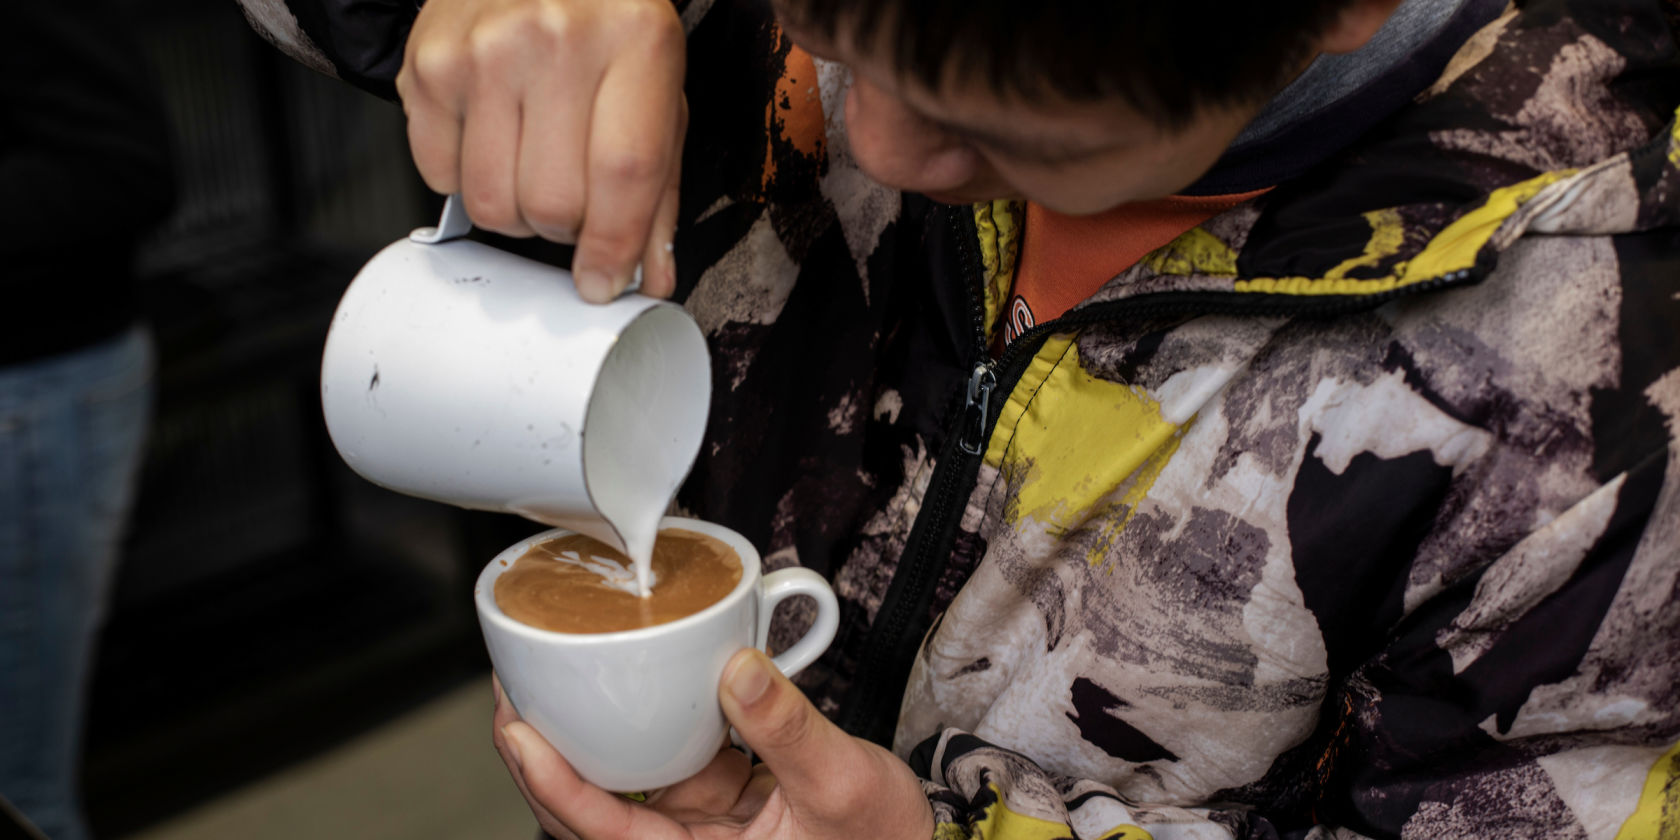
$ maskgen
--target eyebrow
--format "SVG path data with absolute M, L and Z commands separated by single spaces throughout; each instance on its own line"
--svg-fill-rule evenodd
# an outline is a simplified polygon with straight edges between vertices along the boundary
M 969 142 L 979 144 L 1009 156 L 1046 164 L 1064 163 L 1090 157 L 1119 148 L 1124 142 L 1112 141 L 1094 145 L 1069 145 L 1059 140 L 1001 133 L 987 127 L 956 123 L 930 115 L 909 105 L 919 117 L 940 130 Z M 808 52 L 818 57 L 831 54 L 833 46 L 811 37 L 810 33 L 798 32 L 779 16 L 778 23 L 784 33 Z M 837 63 L 844 63 L 835 58 L 826 58 Z

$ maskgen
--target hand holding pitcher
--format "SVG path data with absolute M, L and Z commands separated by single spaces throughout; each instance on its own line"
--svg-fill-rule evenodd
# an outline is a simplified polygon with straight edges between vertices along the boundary
M 646 295 L 668 298 L 676 281 L 670 248 L 678 211 L 677 190 L 687 107 L 682 92 L 687 47 L 681 22 L 670 0 L 433 0 L 422 6 L 407 42 L 397 86 L 406 114 L 413 158 L 428 186 L 442 194 L 461 193 L 472 218 L 483 228 L 514 236 L 537 236 L 578 245 L 572 267 L 582 299 L 595 303 L 609 301 L 628 286 L 639 262 Z

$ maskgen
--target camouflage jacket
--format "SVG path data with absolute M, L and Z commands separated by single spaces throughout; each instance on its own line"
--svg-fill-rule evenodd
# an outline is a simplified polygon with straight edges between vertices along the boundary
M 1676 837 L 1680 832 L 1680 291 L 1680 63 L 1674 6 L 1654 0 L 1528 0 L 1475 34 L 1417 100 L 1311 171 L 1186 233 L 1116 277 L 1068 315 L 1024 333 L 995 360 L 986 351 L 1022 235 L 1019 206 L 944 207 L 870 183 L 845 149 L 845 71 L 793 49 L 758 4 L 690 0 L 689 133 L 678 249 L 679 294 L 712 341 L 717 388 L 706 445 L 678 504 L 748 534 L 773 566 L 801 563 L 829 575 L 846 606 L 835 646 L 800 679 L 821 708 L 858 734 L 892 743 L 923 778 L 944 838 L 1415 837 Z M 310 63 L 386 93 L 389 74 L 335 44 L 380 42 L 336 0 L 244 0 L 259 29 Z M 405 22 L 365 55 L 387 60 Z M 806 619 L 796 610 L 778 619 L 784 639 Z

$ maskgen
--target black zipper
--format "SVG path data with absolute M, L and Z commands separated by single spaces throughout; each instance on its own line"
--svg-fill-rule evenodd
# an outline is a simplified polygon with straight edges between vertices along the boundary
M 1393 299 L 1478 281 L 1483 272 L 1466 269 L 1377 294 L 1306 297 L 1255 293 L 1236 296 L 1229 292 L 1164 292 L 1088 305 L 1020 333 L 994 361 L 986 354 L 982 290 L 984 278 L 976 248 L 978 235 L 970 212 L 951 211 L 973 320 L 976 361 L 965 386 L 963 405 L 948 433 L 919 512 L 859 658 L 840 723 L 848 732 L 889 747 L 896 727 L 897 708 L 926 627 L 917 627 L 918 616 L 927 611 L 934 589 L 951 554 L 956 530 L 952 517 L 970 493 L 1000 409 L 1048 335 L 1121 318 L 1145 318 L 1172 315 L 1218 315 L 1328 317 L 1372 309 Z
M 951 499 L 967 484 L 972 484 L 979 462 L 974 456 L 957 458 L 972 406 L 966 398 L 955 408 L 954 429 L 947 433 L 926 493 L 882 602 L 867 635 L 839 722 L 847 732 L 890 747 L 897 716 L 880 707 L 902 693 L 908 674 L 908 662 L 899 668 L 907 630 L 917 614 L 917 607 L 929 597 L 944 563 L 933 563 L 933 547 L 943 545 L 948 553 L 954 529 L 947 524 Z M 953 230 L 965 295 L 970 307 L 971 348 L 977 367 L 987 359 L 983 294 L 984 273 L 977 247 L 978 233 L 970 211 L 946 210 Z

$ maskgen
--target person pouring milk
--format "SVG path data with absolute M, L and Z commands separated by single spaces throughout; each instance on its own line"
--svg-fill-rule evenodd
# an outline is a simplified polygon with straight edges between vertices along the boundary
M 488 229 L 575 242 L 576 295 L 610 310 L 641 265 L 644 295 L 681 301 L 710 350 L 710 413 L 673 511 L 744 535 L 767 571 L 804 567 L 831 581 L 841 617 L 831 646 L 789 681 L 751 651 L 719 665 L 717 704 L 756 759 L 729 748 L 690 778 L 630 800 L 594 783 L 531 727 L 539 717 L 505 672 L 492 736 L 534 814 L 555 837 L 625 837 L 1664 837 L 1678 830 L 1680 688 L 1680 282 L 1672 263 L 1680 222 L 1680 44 L 1664 0 L 1291 0 L 1279 3 L 1044 0 L 429 0 L 424 5 L 245 0 L 257 26 L 301 59 L 403 104 L 420 173 Z M 377 414 L 388 377 L 363 355 L 337 390 Z M 559 360 L 534 343 L 532 354 L 474 370 L 503 389 Z M 769 628 L 769 649 L 788 650 L 823 614 L 799 601 Z M 514 464 L 529 468 L 567 434 L 532 419 Z M 513 324 L 525 313 L 489 306 L 486 323 Z M 493 445 L 466 422 L 455 445 Z M 478 273 L 443 274 L 465 295 Z
M 566 641 L 507 620 L 491 591 L 498 575 L 567 531 L 595 538 L 599 551 L 549 552 L 542 560 L 586 569 L 608 587 L 650 596 L 655 539 L 663 513 L 699 449 L 712 382 L 705 339 L 683 310 L 657 300 L 672 293 L 676 277 L 670 241 L 676 198 L 675 181 L 655 184 L 661 202 L 651 244 L 639 264 L 624 265 L 611 248 L 615 224 L 635 224 L 636 174 L 607 161 L 606 171 L 630 180 L 599 179 L 597 195 L 620 197 L 609 205 L 594 204 L 570 274 L 463 238 L 474 224 L 506 234 L 529 235 L 537 230 L 483 202 L 484 193 L 457 179 L 427 178 L 450 195 L 440 222 L 384 249 L 357 275 L 334 316 L 323 361 L 322 402 L 333 443 L 355 471 L 386 488 L 467 507 L 510 512 L 565 529 L 529 539 L 492 561 L 478 587 L 480 610 L 496 667 L 495 741 L 544 829 L 554 836 L 598 836 L 598 826 L 617 825 L 626 837 L 679 836 L 703 825 L 753 833 L 778 824 L 784 834 L 806 823 L 821 830 L 791 836 L 925 835 L 933 828 L 929 807 L 908 767 L 878 745 L 847 735 L 822 716 L 786 676 L 814 658 L 833 636 L 837 607 L 822 578 L 776 580 L 797 570 L 783 569 L 763 579 L 774 592 L 749 622 L 761 636 L 776 603 L 794 593 L 815 597 L 822 613 L 812 636 L 772 661 L 748 635 L 735 644 L 744 648 L 690 683 L 714 685 L 721 711 L 751 754 L 735 749 L 714 726 L 704 758 L 675 776 L 666 774 L 687 748 L 655 759 L 651 775 L 624 769 L 624 753 L 649 751 L 645 734 L 591 749 L 589 736 L 636 714 L 613 706 L 613 689 L 569 694 L 523 672 L 586 669 L 598 679 L 617 662 L 581 664 Z M 831 763 L 839 755 L 900 790 L 898 809 L 854 813 L 855 801 L 837 796 Z M 519 717 L 502 677 L 534 681 L 521 705 L 545 715 L 543 735 Z M 600 784 L 623 792 L 635 779 L 655 779 L 660 789 L 639 793 L 639 804 L 589 782 L 551 743 L 562 745 Z M 543 234 L 569 242 L 582 214 L 576 208 L 537 220 Z M 624 663 L 664 643 L 648 631 L 628 631 Z M 756 575 L 757 554 L 743 540 L 735 551 Z M 601 722 L 570 721 L 600 705 L 612 710 Z M 555 658 L 533 665 L 528 650 L 551 644 Z M 643 661 L 631 669 L 677 670 L 684 663 Z M 653 715 L 671 717 L 680 701 L 644 706 Z M 667 519 L 664 527 L 708 528 L 707 523 Z M 688 688 L 668 680 L 655 694 L 682 693 Z M 681 138 L 667 136 L 660 155 L 670 155 Z M 416 135 L 417 151 L 442 138 Z M 686 730 L 670 741 L 706 740 Z M 698 626 L 680 628 L 685 636 L 712 632 Z M 569 636 L 592 648 L 600 637 Z M 634 277 L 641 294 L 624 294 Z

